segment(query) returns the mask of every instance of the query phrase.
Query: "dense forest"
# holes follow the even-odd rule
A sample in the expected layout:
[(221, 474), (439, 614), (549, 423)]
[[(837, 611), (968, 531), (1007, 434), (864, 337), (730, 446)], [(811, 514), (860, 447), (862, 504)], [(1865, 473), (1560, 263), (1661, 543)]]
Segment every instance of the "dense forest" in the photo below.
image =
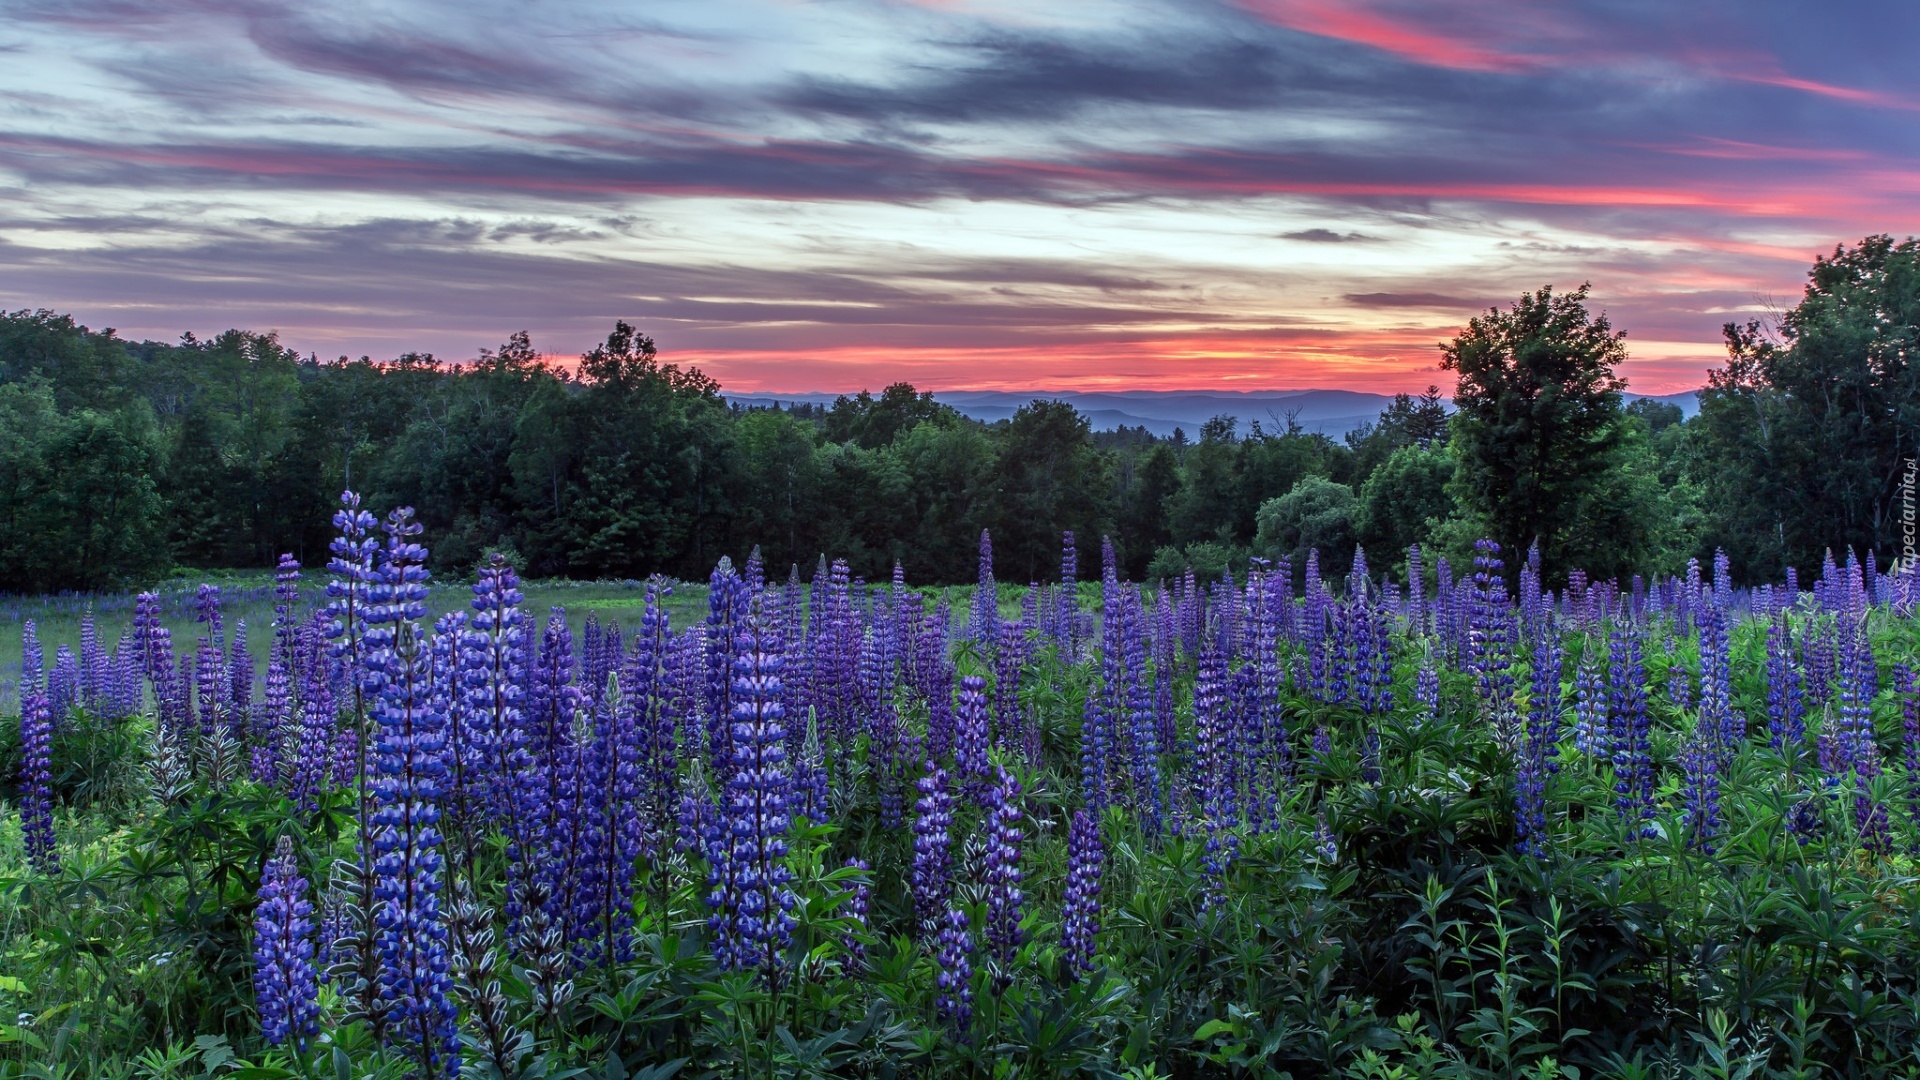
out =
[(1061, 531), (1110, 536), (1128, 575), (1213, 574), (1251, 555), (1301, 555), (1311, 547), (1343, 566), (1356, 545), (1384, 555), (1418, 542), (1465, 559), (1483, 534), (1519, 551), (1539, 541), (1548, 579), (1670, 571), (1724, 548), (1740, 580), (1816, 570), (1827, 547), (1843, 544), (1886, 561), (1901, 554), (1901, 470), (1920, 449), (1920, 244), (1877, 235), (1815, 262), (1802, 301), (1773, 324), (1727, 325), (1728, 363), (1711, 374), (1695, 419), (1657, 401), (1622, 402), (1625, 335), (1589, 309), (1586, 290), (1543, 290), (1477, 317), (1441, 350), (1442, 368), (1459, 378), (1451, 409), (1437, 391), (1398, 397), (1376, 422), (1337, 440), (1286, 423), (1240, 431), (1227, 417), (1167, 440), (1137, 429), (1098, 433), (1068, 404), (1037, 399), (1006, 423), (975, 423), (904, 383), (816, 407), (747, 409), (727, 404), (712, 378), (661, 360), (651, 339), (623, 321), (574, 367), (544, 359), (525, 333), (461, 363), (414, 352), (389, 361), (305, 358), (270, 334), (233, 330), (208, 339), (132, 342), (48, 310), (0, 311), (0, 590), (27, 592), (131, 586), (186, 568), (270, 567), (279, 552), (318, 562), (339, 490), (363, 490), (372, 509), (419, 506), (440, 572), (466, 574), (497, 549), (537, 576), (614, 577), (704, 574), (718, 556), (760, 547), (769, 567), (811, 566), (825, 551), (848, 558), (854, 573), (878, 581), (898, 562), (919, 582), (970, 581), (979, 531), (990, 528), (1003, 577), (1038, 581), (1055, 565)]

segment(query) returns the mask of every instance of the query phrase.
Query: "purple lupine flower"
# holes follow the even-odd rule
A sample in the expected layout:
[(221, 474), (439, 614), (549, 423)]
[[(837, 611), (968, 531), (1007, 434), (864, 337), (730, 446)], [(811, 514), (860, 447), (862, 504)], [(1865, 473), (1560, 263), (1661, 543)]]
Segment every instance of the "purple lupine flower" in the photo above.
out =
[(864, 648), (864, 627), (854, 604), (850, 569), (845, 560), (834, 560), (822, 585), (818, 628), (810, 644), (815, 644), (811, 661), (811, 701), (827, 739), (837, 747), (850, 748), (859, 730), (863, 727), (863, 683), (860, 672), (860, 658)]
[(624, 668), (623, 686), (636, 712), (634, 721), (640, 741), (641, 815), (644, 848), (649, 857), (657, 855), (672, 827), (677, 795), (679, 704), (672, 628), (663, 600), (673, 592), (670, 584), (658, 578), (647, 581), (641, 624)]
[(326, 637), (333, 641), (332, 656), (346, 676), (351, 692), (351, 718), (341, 737), (352, 740), (354, 747), (353, 787), (362, 793), (359, 814), (360, 836), (369, 837), (366, 793), (368, 776), (367, 697), (378, 690), (378, 675), (369, 667), (365, 640), (371, 589), (376, 579), (375, 559), (382, 546), (374, 531), (377, 519), (362, 508), (359, 494), (344, 490), (332, 522), (338, 534), (330, 543)]
[(1066, 530), (1063, 534), (1061, 576), (1058, 613), (1055, 617), (1055, 638), (1062, 656), (1070, 662), (1078, 660), (1078, 635), (1079, 609), (1077, 593), (1078, 558), (1074, 531)]
[(999, 621), (996, 584), (994, 576), (992, 543), (988, 530), (982, 528), (979, 541), (979, 558), (977, 583), (971, 598), (968, 639), (990, 645), (998, 635)]
[(1440, 701), (1440, 685), (1438, 672), (1429, 660), (1420, 666), (1416, 682), (1415, 700), (1420, 706), (1424, 714), (1430, 717), (1438, 713)]
[(1890, 839), (1886, 811), (1865, 790), (1883, 770), (1882, 757), (1871, 713), (1871, 705), (1877, 682), (1876, 665), (1863, 617), (1849, 610), (1840, 617), (1840, 676), (1838, 690), (1839, 707), (1834, 736), (1838, 758), (1836, 772), (1850, 773), (1854, 779), (1856, 820), (1863, 846), (1870, 851), (1883, 852)]
[[(145, 679), (153, 680), (158, 677), (157, 658), (154, 647), (158, 643), (157, 633), (161, 628), (158, 596), (150, 591), (137, 594), (130, 631), (140, 663), (140, 672)], [(39, 656), (36, 647), (31, 654), (37, 672)]]
[(22, 826), (29, 865), (40, 875), (53, 876), (60, 872), (52, 819), (51, 750), (52, 725), (49, 700), (43, 691), (37, 689), (24, 693), (21, 703), (21, 762), (19, 780)]
[(1243, 737), (1249, 753), (1249, 816), (1254, 829), (1264, 829), (1273, 815), (1290, 766), (1290, 754), (1284, 714), (1280, 699), (1285, 680), (1278, 653), (1281, 624), (1280, 614), (1288, 603), (1285, 597), (1286, 582), (1277, 580), (1277, 575), (1266, 568), (1264, 560), (1257, 560), (1249, 577), (1249, 591), (1252, 601), (1252, 667), (1255, 673), (1254, 691), (1242, 717)]
[(476, 730), (475, 717), (462, 680), (461, 647), (468, 634), (466, 612), (453, 611), (439, 617), (429, 640), (427, 681), (432, 695), (431, 708), (445, 718), (447, 778), (441, 795), (442, 831), (465, 866), (472, 868), (477, 843), (483, 833), (484, 807), (488, 792), (486, 768), (487, 757), (483, 737)]
[(794, 768), (793, 790), (796, 814), (812, 824), (824, 824), (830, 820), (830, 786), (828, 772), (825, 764), (826, 754), (820, 736), (817, 720), (809, 714)]
[(1558, 771), (1557, 760), (1561, 706), (1561, 680), (1564, 657), (1559, 631), (1550, 618), (1541, 611), (1535, 625), (1526, 736), (1516, 771), (1516, 820), (1517, 848), (1523, 853), (1543, 858), (1548, 849), (1547, 783), (1551, 774)]
[(322, 796), (333, 788), (339, 770), (337, 758), (339, 739), (335, 701), (324, 658), (320, 655), (321, 645), (316, 641), (311, 644), (312, 654), (305, 668), (301, 691), (297, 750), (288, 766), (286, 781), (288, 794), (306, 814), (315, 810)]
[[(35, 620), (28, 619), (23, 622), (21, 672), (18, 686), (21, 696), (42, 689), (44, 654), (37, 636)], [(141, 601), (153, 600), (152, 593), (142, 593)], [(136, 620), (140, 617), (141, 609), (136, 606)]]
[(1339, 862), (1339, 849), (1338, 842), (1323, 812), (1317, 818), (1309, 849), (1309, 857), (1315, 861), (1331, 866)]
[(1084, 808), (1075, 812), (1070, 826), (1068, 842), (1068, 866), (1062, 922), (1062, 946), (1068, 976), (1076, 981), (1094, 969), (1097, 953), (1097, 938), (1100, 930), (1102, 881), (1106, 858), (1105, 844), (1095, 817)]
[(390, 1036), (415, 1056), (422, 1076), (458, 1076), (459, 1048), (446, 927), (440, 903), (444, 862), (439, 822), (447, 777), (447, 718), (433, 708), (426, 643), (420, 628), (427, 592), (426, 549), (412, 540), (421, 530), (407, 507), (389, 514), (381, 563), (368, 594), (366, 645), (370, 662), (378, 666), (380, 692), (375, 711), (378, 733), (373, 782), (370, 786), (374, 898), (377, 904), (375, 945), (380, 959), (378, 992), (386, 1004)]
[(732, 752), (725, 788), (730, 840), (722, 866), (711, 872), (714, 950), (724, 968), (774, 970), (782, 963), (793, 930), (791, 874), (785, 862), (787, 848), (789, 775), (786, 760), (778, 593), (764, 591), (752, 597), (746, 617), (736, 624), (734, 674), (730, 694), (733, 712), (730, 741)]
[(1511, 634), (1516, 628), (1506, 592), (1499, 544), (1489, 539), (1476, 540), (1467, 644), (1469, 669), (1477, 678), (1476, 686), (1482, 706), (1493, 725), (1497, 740), (1510, 749), (1516, 749), (1519, 741), (1518, 716), (1513, 702), (1514, 688), (1511, 672)]
[(1146, 672), (1146, 642), (1138, 594), (1127, 588), (1121, 595), (1121, 623), (1119, 639), (1122, 655), (1124, 697), (1115, 704), (1122, 706), (1126, 720), (1130, 785), (1134, 810), (1141, 825), (1149, 835), (1157, 835), (1162, 830), (1165, 805), (1162, 789), (1161, 747), (1151, 685)]
[(294, 703), (289, 670), (277, 653), (268, 660), (262, 708), (254, 712), (253, 735), (255, 741), (253, 778), (258, 782), (279, 788), (288, 780), (285, 760), (288, 741), (294, 733), (293, 713)]
[(83, 612), (79, 630), (80, 640), (78, 681), (79, 701), (89, 715), (97, 717), (102, 716), (102, 701), (106, 671), (105, 654), (100, 644), (91, 606)]
[(1228, 662), (1221, 643), (1216, 636), (1201, 648), (1193, 698), (1195, 741), (1194, 761), (1201, 788), (1201, 812), (1210, 827), (1218, 827), (1232, 820), (1235, 814), (1231, 759), (1234, 754), (1230, 730), (1232, 719), (1228, 698), (1229, 680)]
[(1427, 622), (1426, 611), (1423, 555), (1419, 545), (1415, 543), (1408, 547), (1408, 615), (1412, 634), (1417, 637), (1424, 634)]
[(1684, 778), (1683, 799), (1690, 845), (1709, 856), (1714, 854), (1721, 829), (1720, 767), (1717, 759), (1722, 752), (1711, 723), (1704, 714), (1698, 720), (1680, 755)]
[(966, 910), (958, 905), (949, 905), (941, 917), (941, 933), (939, 939), (939, 973), (935, 978), (938, 993), (933, 996), (933, 1015), (963, 1038), (973, 1022), (973, 935), (969, 934)]
[[(1625, 620), (1615, 620), (1609, 639), (1609, 749), (1614, 780), (1615, 809), (1622, 818), (1641, 824), (1653, 815), (1653, 764), (1651, 754), (1641, 633)], [(1642, 836), (1647, 833), (1647, 826), (1639, 824)]]
[(1112, 803), (1111, 781), (1114, 736), (1110, 716), (1103, 707), (1101, 694), (1090, 689), (1085, 697), (1080, 737), (1080, 753), (1082, 797), (1096, 813), (1103, 813)]
[(584, 619), (581, 637), (579, 666), (580, 678), (590, 708), (598, 704), (600, 696), (606, 689), (607, 678), (611, 670), (606, 664), (603, 646), (604, 634), (596, 611), (589, 609)]
[(966, 796), (977, 803), (983, 800), (989, 785), (991, 765), (989, 758), (989, 717), (984, 678), (974, 675), (961, 677), (955, 720), (955, 748), (956, 770)]
[(308, 897), (308, 884), (295, 865), (291, 836), (281, 835), (274, 856), (266, 864), (259, 889), (259, 902), (254, 914), (254, 986), (263, 1035), (270, 1044), (278, 1046), (292, 1042), (302, 1053), (318, 1029), (318, 979), (314, 965), (313, 906)]
[(519, 606), (524, 599), (515, 570), (499, 552), (493, 552), (473, 588), (472, 615), (463, 645), (462, 663), (474, 741), (488, 757), (484, 770), (489, 782), (488, 806), (490, 819), (505, 824), (511, 847), (530, 840), (524, 829), (529, 822), (519, 811), (519, 792), (532, 782), (521, 777), (528, 764), (521, 703), (524, 695), (525, 616)]
[(1701, 668), (1699, 719), (1708, 726), (1703, 731), (1713, 752), (1716, 769), (1724, 770), (1730, 765), (1739, 748), (1746, 740), (1746, 720), (1733, 706), (1731, 688), (1731, 665), (1727, 609), (1720, 604), (1716, 582), (1716, 599), (1701, 611), (1699, 618), (1699, 645)]
[(983, 874), (987, 891), (986, 937), (996, 964), (995, 983), (1002, 991), (1012, 982), (1012, 971), (1022, 938), (1023, 904), (1021, 850), (1024, 835), (1020, 825), (1022, 818), (1020, 781), (1003, 767), (999, 767), (997, 781), (989, 794), (986, 809), (987, 850)]
[(607, 966), (632, 959), (632, 925), (634, 872), (646, 847), (646, 823), (640, 811), (643, 788), (642, 766), (646, 737), (641, 728), (637, 697), (622, 691), (616, 674), (608, 673), (608, 685), (594, 710), (596, 820), (593, 871), (586, 877), (591, 892), (576, 906), (578, 918), (595, 917), (598, 931), (588, 926), (586, 958), (599, 960)]
[(538, 762), (549, 762), (564, 752), (564, 745), (582, 698), (581, 689), (573, 682), (574, 666), (573, 638), (564, 607), (554, 606), (535, 650), (530, 650), (532, 660), (525, 690), (524, 721), (528, 738), (528, 753)]
[(964, 1036), (971, 1024), (973, 995), (971, 984), (973, 972), (972, 961), (973, 946), (967, 913), (960, 907), (949, 903), (939, 919), (937, 992), (935, 1000), (935, 1010), (939, 1021), (950, 1026), (956, 1033)]
[(68, 646), (63, 644), (58, 647), (53, 668), (47, 679), (46, 693), (51, 720), (57, 727), (79, 703), (80, 676), (77, 658)]
[(929, 773), (916, 782), (916, 788), (921, 794), (914, 807), (913, 836), (913, 856), (910, 881), (914, 912), (925, 928), (930, 928), (952, 894), (952, 858), (950, 836), (953, 806), (949, 774), (935, 763), (929, 763)]
[(847, 957), (847, 970), (856, 973), (865, 969), (867, 958), (865, 938), (868, 928), (872, 892), (871, 865), (858, 857), (849, 857), (843, 866), (859, 871), (861, 875), (844, 887), (846, 898), (844, 913), (855, 925), (842, 938), (842, 945)]
[(1771, 747), (1790, 753), (1797, 751), (1805, 740), (1805, 707), (1802, 697), (1802, 674), (1792, 647), (1790, 615), (1783, 609), (1769, 621), (1766, 643), (1767, 654), (1766, 667), (1769, 738)]
[(252, 703), (254, 676), (254, 666), (247, 642), (247, 625), (242, 619), (237, 624), (226, 657), (227, 696), (230, 713), (230, 724), (237, 731), (253, 731)]
[(745, 582), (734, 570), (730, 559), (722, 556), (710, 576), (704, 646), (706, 682), (705, 707), (707, 756), (717, 769), (724, 769), (731, 760), (730, 729), (732, 710), (731, 695), (736, 625), (745, 616), (751, 596)]
[(1589, 631), (1574, 681), (1575, 714), (1574, 745), (1581, 753), (1597, 757), (1607, 754), (1610, 750), (1605, 669), (1602, 664), (1602, 654), (1597, 633)]
[(296, 611), (299, 598), (300, 564), (290, 552), (279, 556), (275, 572), (274, 640), (273, 651), (291, 671), (297, 651), (296, 637), (298, 626)]

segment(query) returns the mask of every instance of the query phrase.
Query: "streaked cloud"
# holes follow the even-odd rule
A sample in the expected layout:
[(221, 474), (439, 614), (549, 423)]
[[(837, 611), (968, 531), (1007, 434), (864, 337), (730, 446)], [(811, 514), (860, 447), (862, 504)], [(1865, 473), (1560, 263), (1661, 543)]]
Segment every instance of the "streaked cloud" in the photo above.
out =
[(271, 0), (0, 3), (0, 306), (50, 306), (137, 337), (269, 327), (302, 351), (385, 356), (416, 348), (459, 359), (524, 327), (545, 350), (577, 354), (623, 317), (740, 390), (854, 389), (903, 375), (932, 387), (1425, 387), (1444, 337), (1477, 311), (1532, 287), (1589, 282), (1634, 351), (1629, 377), (1648, 392), (1697, 386), (1731, 314), (1790, 304), (1814, 255), (1869, 232), (1901, 231), (1920, 192), (1919, 86), (1905, 54), (1920, 14), (1884, 1), (1816, 15), (1783, 0), (1708, 3), (1355, 0), (1088, 0), (1036, 7), (980, 2), (730, 0), (553, 8), (414, 0), (378, 8)]

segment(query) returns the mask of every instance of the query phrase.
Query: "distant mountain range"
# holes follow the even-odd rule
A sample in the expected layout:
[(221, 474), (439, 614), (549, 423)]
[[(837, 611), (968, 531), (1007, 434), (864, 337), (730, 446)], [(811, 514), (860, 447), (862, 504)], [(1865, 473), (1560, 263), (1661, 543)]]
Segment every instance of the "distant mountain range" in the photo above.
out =
[[(1267, 431), (1285, 431), (1290, 418), (1305, 430), (1339, 437), (1376, 418), (1392, 399), (1390, 395), (1345, 390), (1311, 389), (1294, 391), (1171, 391), (1053, 392), (969, 391), (935, 392), (935, 399), (974, 419), (990, 423), (1011, 418), (1017, 409), (1037, 398), (1065, 401), (1089, 417), (1095, 430), (1111, 430), (1120, 427), (1143, 427), (1158, 436), (1170, 436), (1178, 429), (1195, 438), (1206, 420), (1222, 414), (1233, 417), (1243, 435), (1257, 422)], [(728, 400), (747, 405), (806, 402), (829, 405), (840, 395), (824, 393), (778, 394), (724, 394)], [(1678, 405), (1687, 418), (1698, 413), (1697, 391), (1663, 395), (1624, 395), (1630, 400), (1645, 397)]]

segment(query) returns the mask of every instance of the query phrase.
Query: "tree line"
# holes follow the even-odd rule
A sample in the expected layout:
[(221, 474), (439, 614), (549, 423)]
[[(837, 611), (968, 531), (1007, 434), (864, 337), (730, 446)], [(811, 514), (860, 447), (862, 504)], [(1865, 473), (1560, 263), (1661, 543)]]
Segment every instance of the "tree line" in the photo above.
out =
[(180, 568), (267, 567), (284, 550), (311, 564), (325, 560), (331, 507), (343, 486), (363, 491), (372, 507), (417, 506), (441, 573), (466, 574), (491, 550), (505, 550), (533, 576), (702, 575), (718, 556), (760, 547), (769, 566), (810, 568), (826, 552), (878, 581), (898, 562), (917, 582), (971, 581), (979, 530), (991, 529), (1000, 576), (1021, 581), (1057, 577), (1061, 531), (1110, 539), (1128, 576), (1215, 575), (1251, 556), (1292, 559), (1297, 573), (1310, 550), (1342, 569), (1357, 545), (1392, 567), (1414, 542), (1463, 562), (1483, 534), (1517, 551), (1538, 543), (1549, 582), (1579, 567), (1594, 578), (1672, 570), (1724, 548), (1742, 578), (1777, 579), (1789, 565), (1810, 574), (1829, 550), (1902, 554), (1902, 469), (1920, 450), (1920, 244), (1876, 235), (1815, 261), (1801, 303), (1773, 322), (1726, 326), (1728, 363), (1711, 373), (1695, 419), (1660, 401), (1624, 402), (1625, 335), (1587, 307), (1587, 289), (1543, 289), (1476, 317), (1441, 351), (1455, 394), (1398, 395), (1377, 420), (1337, 440), (1283, 420), (1242, 430), (1227, 416), (1167, 439), (1136, 428), (1099, 433), (1069, 404), (1038, 398), (1001, 423), (974, 422), (904, 382), (821, 406), (730, 406), (711, 377), (661, 360), (651, 340), (623, 321), (573, 368), (542, 358), (525, 333), (460, 364), (413, 352), (388, 361), (304, 358), (269, 334), (232, 330), (213, 338), (132, 342), (45, 309), (0, 312), (0, 591), (100, 589), (147, 582)]

